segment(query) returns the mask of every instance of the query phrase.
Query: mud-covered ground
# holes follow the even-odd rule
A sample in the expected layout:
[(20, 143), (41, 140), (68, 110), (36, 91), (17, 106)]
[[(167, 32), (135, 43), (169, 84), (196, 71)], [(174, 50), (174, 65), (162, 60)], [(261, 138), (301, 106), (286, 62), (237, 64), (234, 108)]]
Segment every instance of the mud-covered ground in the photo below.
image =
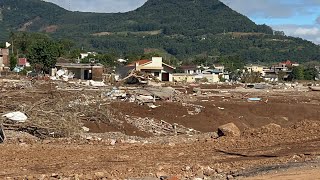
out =
[[(19, 110), (28, 114), (28, 123), (23, 125), (28, 128), (6, 128), (7, 141), (1, 145), (0, 160), (2, 167), (0, 171), (0, 178), (35, 179), (65, 178), (74, 179), (126, 179), (139, 178), (160, 179), (161, 175), (173, 179), (229, 179), (233, 178), (244, 179), (249, 178), (272, 179), (294, 179), (316, 177), (320, 158), (320, 92), (309, 91), (307, 87), (260, 90), (239, 88), (239, 85), (235, 86), (207, 85), (200, 88), (208, 90), (200, 94), (192, 91), (190, 87), (175, 87), (180, 90), (183, 101), (156, 101), (154, 110), (148, 106), (121, 100), (110, 100), (102, 95), (111, 88), (91, 89), (78, 89), (72, 85), (43, 82), (37, 82), (31, 85), (27, 82), (1, 82), (1, 103), (0, 110), (2, 114)], [(241, 137), (217, 137), (216, 131), (218, 127), (231, 122), (235, 123), (241, 131)], [(167, 125), (179, 124), (183, 130), (188, 129), (196, 130), (194, 134), (182, 133), (174, 137), (166, 126), (161, 126), (163, 120)], [(247, 98), (258, 98), (262, 100), (258, 102), (250, 102)], [(59, 86), (67, 86), (66, 90), (57, 90)], [(51, 136), (55, 132), (59, 132), (59, 138)], [(30, 132), (30, 127), (41, 128)], [(45, 134), (46, 127), (50, 129), (50, 133)], [(291, 168), (299, 168), (296, 172)]]

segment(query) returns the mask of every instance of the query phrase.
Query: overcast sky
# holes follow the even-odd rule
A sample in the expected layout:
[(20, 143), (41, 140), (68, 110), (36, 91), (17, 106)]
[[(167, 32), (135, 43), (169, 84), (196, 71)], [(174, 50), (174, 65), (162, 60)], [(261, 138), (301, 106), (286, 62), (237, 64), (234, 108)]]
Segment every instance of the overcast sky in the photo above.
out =
[[(320, 45), (320, 0), (220, 0), (233, 9), (247, 16), (252, 20), (259, 24), (268, 24), (276, 30), (283, 30), (288, 35), (299, 37), (310, 40)], [(46, 0), (57, 4), (67, 9), (75, 11), (98, 12), (124, 12), (136, 9), (144, 4), (147, 0)]]

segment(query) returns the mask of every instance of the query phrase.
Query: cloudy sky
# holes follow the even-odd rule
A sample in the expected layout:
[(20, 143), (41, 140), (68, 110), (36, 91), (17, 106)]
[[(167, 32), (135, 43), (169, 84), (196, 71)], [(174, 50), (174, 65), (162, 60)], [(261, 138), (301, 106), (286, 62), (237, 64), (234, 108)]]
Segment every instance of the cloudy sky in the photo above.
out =
[[(220, 0), (233, 9), (247, 16), (252, 20), (259, 24), (268, 24), (276, 30), (283, 30), (287, 35), (299, 37), (310, 40), (320, 45), (320, 0)], [(143, 5), (146, 0), (46, 0), (57, 4), (67, 9), (70, 9), (74, 11), (99, 12), (124, 12), (133, 10)]]

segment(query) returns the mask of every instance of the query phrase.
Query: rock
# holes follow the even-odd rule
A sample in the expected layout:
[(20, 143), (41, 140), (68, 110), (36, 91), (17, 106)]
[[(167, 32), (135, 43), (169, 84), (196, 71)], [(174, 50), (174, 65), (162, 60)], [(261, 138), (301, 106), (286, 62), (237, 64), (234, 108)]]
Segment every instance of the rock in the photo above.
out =
[(162, 171), (161, 172), (157, 172), (156, 175), (157, 178), (166, 177), (168, 177), (166, 173)]
[(101, 172), (96, 172), (95, 174), (96, 178), (104, 178), (105, 177), (105, 173)]
[(235, 178), (231, 175), (228, 175), (227, 178), (227, 180), (233, 179)]
[(60, 177), (59, 176), (58, 174), (54, 173), (53, 174), (52, 172), (51, 177), (56, 178)]
[(168, 180), (168, 177), (166, 176), (160, 176), (160, 178), (159, 176), (160, 180)]
[(25, 178), (28, 180), (32, 180), (37, 179), (33, 176), (30, 175)]
[(19, 143), (19, 146), (27, 148), (29, 145), (26, 143)]
[(200, 171), (198, 170), (203, 170), (204, 169), (201, 165), (197, 164), (193, 166), (192, 167), (192, 171), (195, 172)]
[(234, 137), (239, 137), (241, 133), (238, 127), (233, 123), (229, 123), (219, 127), (218, 129), (218, 133), (219, 137), (223, 136)]
[(93, 137), (91, 136), (87, 136), (86, 139), (87, 140), (89, 141), (93, 139)]
[(163, 171), (164, 169), (164, 167), (162, 166), (158, 166), (157, 170), (158, 168), (158, 171)]
[(215, 170), (218, 174), (220, 174), (224, 171), (222, 169), (218, 168)]
[(193, 180), (204, 180), (202, 178), (196, 177), (197, 178), (193, 178)]
[(84, 176), (84, 179), (91, 180), (95, 178), (92, 176), (92, 175), (88, 174)]
[(80, 180), (81, 177), (83, 177), (77, 174), (76, 174), (72, 176), (74, 180)]
[(216, 174), (211, 178), (216, 179), (225, 179), (225, 176), (221, 174)]
[(89, 132), (90, 130), (90, 129), (84, 126), (83, 125), (82, 130), (85, 132)]
[(186, 166), (185, 170), (188, 171), (192, 170), (191, 169), (191, 167), (190, 166)]
[(114, 146), (116, 144), (117, 140), (113, 139), (112, 139), (110, 143), (110, 145)]
[(44, 174), (43, 174), (39, 176), (38, 179), (38, 180), (42, 180), (46, 179), (46, 175)]
[(203, 171), (203, 175), (208, 176), (208, 177), (212, 176), (216, 174), (216, 171), (209, 167), (208, 167)]
[(203, 170), (199, 170), (193, 173), (198, 177), (204, 177), (204, 171)]

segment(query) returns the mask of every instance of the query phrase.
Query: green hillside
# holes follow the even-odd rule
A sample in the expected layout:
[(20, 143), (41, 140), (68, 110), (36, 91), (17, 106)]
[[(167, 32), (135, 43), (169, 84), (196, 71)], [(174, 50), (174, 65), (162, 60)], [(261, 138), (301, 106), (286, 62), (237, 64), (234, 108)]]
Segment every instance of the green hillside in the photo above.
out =
[(74, 41), (76, 47), (103, 52), (111, 52), (124, 55), (129, 53), (142, 52), (146, 49), (155, 49), (164, 50), (170, 54), (182, 60), (201, 55), (210, 56), (222, 56), (231, 55), (240, 56), (245, 62), (271, 62), (286, 59), (293, 59), (301, 62), (319, 59), (319, 46), (301, 39), (283, 36), (274, 36), (271, 28), (265, 25), (257, 25), (248, 18), (236, 12), (217, 0), (181, 0), (177, 1), (167, 0), (149, 0), (141, 7), (136, 10), (125, 13), (95, 13), (71, 12), (51, 3), (38, 0), (0, 0), (0, 41), (4, 41), (8, 36), (10, 31), (39, 32), (47, 33), (54, 38), (61, 39), (67, 38)]

